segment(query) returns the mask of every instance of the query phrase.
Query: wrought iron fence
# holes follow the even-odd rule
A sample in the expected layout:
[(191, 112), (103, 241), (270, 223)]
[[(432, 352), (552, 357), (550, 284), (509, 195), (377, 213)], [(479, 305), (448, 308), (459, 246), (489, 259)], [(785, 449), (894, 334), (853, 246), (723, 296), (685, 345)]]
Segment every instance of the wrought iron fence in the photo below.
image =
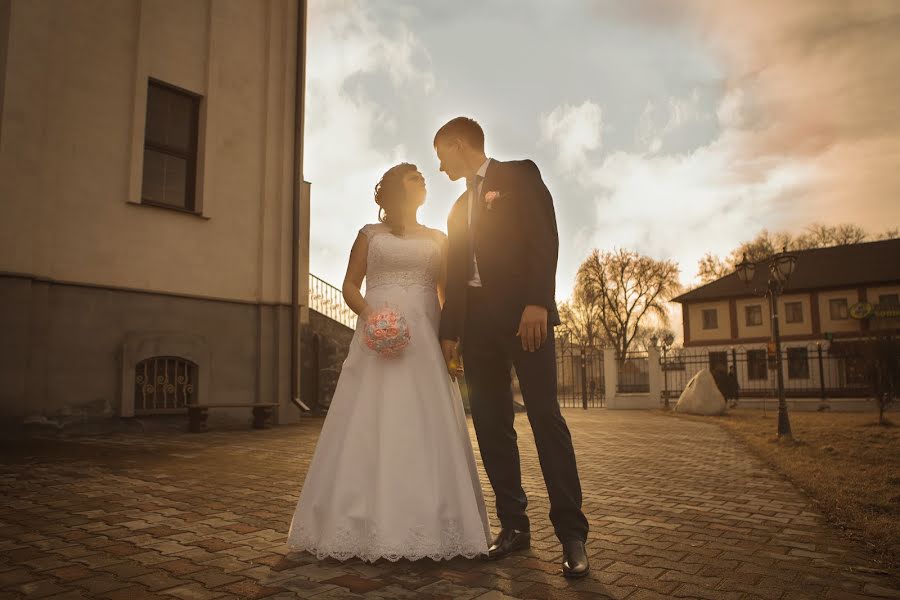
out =
[(616, 387), (617, 393), (643, 393), (645, 394), (649, 392), (649, 358), (647, 352), (628, 352), (625, 356), (616, 359), (617, 369), (617, 383)]
[(556, 357), (557, 367), (558, 399), (562, 407), (599, 408), (605, 406), (605, 383), (603, 363), (603, 352), (601, 348), (569, 346), (559, 346), (557, 350)]
[[(739, 348), (718, 351), (682, 349), (669, 351), (660, 357), (663, 379), (663, 399), (677, 399), (690, 379), (705, 367), (710, 369), (720, 390), (727, 399), (752, 398), (771, 398), (777, 395), (774, 357), (769, 355), (766, 348)], [(787, 398), (858, 398), (870, 397), (871, 389), (867, 361), (861, 352), (831, 352), (819, 344), (795, 345), (786, 344), (782, 351), (785, 392)]]
[(357, 316), (344, 301), (342, 291), (336, 287), (310, 273), (309, 278), (309, 307), (313, 310), (342, 324), (352, 329), (356, 328)]

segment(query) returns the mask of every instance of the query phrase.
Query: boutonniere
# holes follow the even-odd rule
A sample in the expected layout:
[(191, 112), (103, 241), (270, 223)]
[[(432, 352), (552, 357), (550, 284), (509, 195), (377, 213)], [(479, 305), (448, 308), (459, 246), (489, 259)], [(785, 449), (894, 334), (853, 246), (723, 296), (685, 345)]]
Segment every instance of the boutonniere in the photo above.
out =
[(487, 210), (492, 210), (493, 203), (497, 200), (502, 197), (501, 192), (497, 191), (489, 191), (485, 194), (484, 199)]

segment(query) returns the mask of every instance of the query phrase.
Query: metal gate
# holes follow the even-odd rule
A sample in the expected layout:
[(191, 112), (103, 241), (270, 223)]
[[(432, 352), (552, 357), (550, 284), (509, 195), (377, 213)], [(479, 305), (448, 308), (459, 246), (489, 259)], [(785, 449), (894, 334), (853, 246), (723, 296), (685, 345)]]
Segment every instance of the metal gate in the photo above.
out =
[(559, 402), (561, 407), (600, 408), (605, 407), (605, 387), (603, 349), (591, 347), (584, 348), (569, 346), (565, 348), (557, 348), (556, 360), (557, 364), (557, 385)]

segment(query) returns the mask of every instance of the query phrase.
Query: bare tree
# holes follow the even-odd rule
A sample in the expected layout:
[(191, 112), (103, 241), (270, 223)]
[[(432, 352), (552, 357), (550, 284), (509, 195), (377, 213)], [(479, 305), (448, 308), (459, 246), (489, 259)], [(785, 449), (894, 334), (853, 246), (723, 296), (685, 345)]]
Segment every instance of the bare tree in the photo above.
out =
[(698, 276), (704, 284), (721, 278), (728, 274), (728, 265), (725, 260), (714, 254), (707, 252), (700, 260), (698, 264)]
[(698, 263), (698, 276), (703, 284), (716, 280), (733, 271), (736, 265), (746, 256), (748, 260), (755, 262), (764, 261), (785, 248), (792, 250), (803, 250), (854, 244), (872, 240), (895, 239), (900, 237), (900, 231), (896, 228), (890, 229), (877, 236), (873, 236), (860, 227), (852, 224), (834, 225), (812, 224), (801, 234), (794, 236), (786, 232), (778, 232), (774, 233), (764, 230), (753, 239), (742, 243), (723, 259), (711, 253), (704, 255)]
[(568, 342), (584, 348), (604, 346), (606, 341), (605, 333), (600, 323), (602, 317), (601, 296), (596, 290), (586, 287), (581, 281), (577, 281), (572, 300), (561, 304), (559, 310), (563, 331), (568, 334)]
[(665, 304), (680, 290), (677, 263), (665, 260), (661, 261), (630, 251), (621, 249), (610, 252), (595, 250), (580, 266), (577, 276), (577, 288), (581, 288), (586, 294), (599, 299), (599, 323), (602, 336), (614, 347), (621, 358), (625, 356), (635, 339), (642, 331), (642, 323), (648, 315), (655, 315), (663, 326), (669, 322)]
[(814, 224), (806, 228), (806, 232), (795, 238), (789, 246), (793, 249), (798, 250), (846, 245), (864, 242), (871, 237), (865, 230), (858, 226), (850, 224), (831, 226), (820, 224)]

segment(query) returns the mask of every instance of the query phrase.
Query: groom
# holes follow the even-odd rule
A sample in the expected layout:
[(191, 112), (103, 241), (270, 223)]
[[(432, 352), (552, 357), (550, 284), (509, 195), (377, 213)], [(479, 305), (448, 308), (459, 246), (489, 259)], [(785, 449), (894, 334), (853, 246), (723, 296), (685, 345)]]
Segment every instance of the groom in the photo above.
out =
[(585, 546), (589, 526), (581, 509), (582, 495), (571, 436), (557, 401), (554, 326), (560, 323), (555, 301), (555, 280), (558, 250), (558, 236), (552, 198), (535, 164), (531, 160), (502, 162), (487, 158), (484, 151), (484, 133), (476, 121), (460, 116), (443, 125), (433, 139), (442, 170), (453, 182), (464, 177), (468, 188), (455, 203), (448, 218), (449, 242), (446, 293), (440, 324), (441, 347), (451, 375), (455, 375), (454, 366), (461, 345), (472, 414), (483, 463), (495, 493), (501, 531), (489, 549), (489, 559), (497, 559), (530, 546), (530, 524), (526, 512), (527, 500), (522, 484), (511, 388), (511, 366), (515, 366), (550, 500), (550, 518), (563, 548), (563, 575), (580, 578), (590, 571)]

